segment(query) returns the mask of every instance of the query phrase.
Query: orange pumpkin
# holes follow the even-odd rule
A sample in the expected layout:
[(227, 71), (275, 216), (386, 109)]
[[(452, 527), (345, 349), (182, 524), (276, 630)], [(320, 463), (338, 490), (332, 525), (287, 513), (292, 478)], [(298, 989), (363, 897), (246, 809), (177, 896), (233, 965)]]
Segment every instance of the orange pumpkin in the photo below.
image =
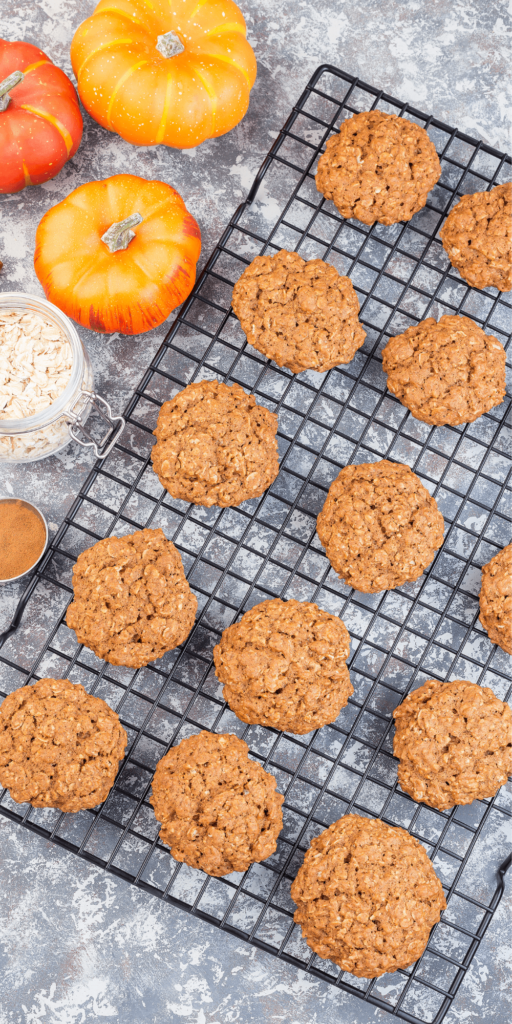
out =
[(250, 91), (256, 78), (256, 59), (246, 38), (243, 14), (232, 0), (100, 0), (92, 15), (79, 26), (71, 44), (71, 58), (82, 103), (94, 119), (129, 142), (138, 145), (163, 144), (180, 149), (194, 147), (205, 140), (228, 132), (242, 119), (248, 108)]
[(40, 184), (56, 176), (78, 148), (82, 135), (82, 118), (75, 89), (63, 71), (54, 65), (41, 49), (21, 41), (10, 42), (0, 38), (0, 193), (15, 193), (27, 186)]
[(173, 309), (189, 295), (195, 280), (196, 265), (201, 247), (199, 227), (175, 189), (163, 182), (146, 180), (133, 175), (122, 174), (82, 185), (44, 215), (36, 231), (35, 269), (47, 298), (78, 323), (102, 333), (119, 332), (130, 335), (146, 332), (162, 323)]

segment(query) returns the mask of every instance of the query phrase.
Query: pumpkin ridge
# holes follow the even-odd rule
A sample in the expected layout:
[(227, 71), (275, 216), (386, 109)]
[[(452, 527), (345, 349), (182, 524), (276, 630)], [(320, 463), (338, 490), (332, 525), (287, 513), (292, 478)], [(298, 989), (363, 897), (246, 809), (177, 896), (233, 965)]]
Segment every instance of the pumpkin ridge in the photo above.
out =
[[(115, 14), (118, 17), (122, 17), (129, 21), (144, 27), (144, 23), (142, 19), (132, 14), (128, 15), (123, 9), (116, 6), (110, 6), (108, 7), (102, 7), (101, 12), (97, 15), (107, 13)], [(94, 15), (94, 11), (92, 16)]]
[(226, 63), (232, 67), (232, 68), (240, 73), (248, 84), (250, 89), (252, 88), (251, 79), (245, 70), (232, 58), (225, 57), (218, 54), (210, 54), (205, 51), (202, 52), (202, 58), (206, 57), (211, 61), (217, 60), (222, 63)]
[[(58, 262), (55, 262), (46, 276), (46, 282), (49, 283), (50, 288), (54, 286), (54, 273), (57, 268), (61, 269), (66, 263), (73, 264), (72, 254), (63, 256)], [(89, 260), (87, 267), (82, 272), (79, 278), (73, 278), (73, 288), (76, 288), (91, 272), (91, 270), (97, 271), (98, 259), (96, 255), (92, 255)]]
[[(137, 267), (141, 274), (152, 285), (154, 285), (154, 278), (150, 272), (139, 261), (137, 257), (132, 256), (132, 264)], [(179, 254), (180, 260), (177, 270), (178, 273), (185, 273), (187, 269), (193, 267), (193, 263), (182, 254), (181, 249)], [(168, 287), (168, 283), (173, 282), (175, 277), (167, 276), (169, 277), (162, 280), (163, 287)], [(170, 269), (169, 274), (170, 275), (172, 271)]]
[[(159, 211), (161, 207), (170, 205), (171, 200), (173, 197), (166, 196), (157, 202), (155, 206), (145, 209), (143, 220), (145, 225), (147, 225), (149, 220)], [(186, 209), (185, 205), (181, 200), (181, 203), (172, 202), (172, 209), (180, 209), (181, 205)], [(163, 182), (162, 182), (162, 184), (168, 184)]]
[(26, 75), (32, 71), (43, 65), (50, 64), (54, 63), (47, 59), (45, 60), (40, 60), (34, 63), (29, 65), (23, 70), (23, 74)]
[(167, 74), (167, 81), (165, 93), (165, 98), (162, 116), (155, 138), (155, 143), (157, 144), (161, 143), (165, 134), (166, 122), (171, 100), (170, 101), (170, 96), (172, 89), (172, 87), (175, 83), (172, 71), (169, 70)]
[(208, 37), (212, 35), (221, 34), (228, 32), (237, 32), (246, 37), (246, 30), (244, 30), (243, 26), (235, 22), (230, 22), (226, 23), (223, 23), (204, 32), (204, 36)]
[(209, 0), (199, 0), (199, 1), (196, 6), (190, 13), (188, 16), (189, 20), (193, 18), (205, 4)]
[(120, 89), (124, 84), (133, 74), (137, 70), (144, 65), (149, 63), (149, 59), (144, 58), (136, 62), (121, 75), (112, 92), (108, 106), (106, 116), (107, 122), (112, 131), (112, 127), (111, 116), (112, 108)]
[(90, 59), (96, 56), (100, 53), (113, 47), (124, 45), (130, 45), (133, 40), (129, 37), (111, 40), (97, 46), (93, 51), (89, 52), (80, 67), (76, 69), (75, 73), (77, 80)]
[(39, 109), (26, 104), (21, 104), (20, 108), (40, 117), (52, 125), (57, 131), (61, 137), (66, 147), (67, 153), (69, 155), (73, 147), (73, 140), (69, 132), (62, 123), (54, 116)]
[(199, 79), (202, 83), (210, 101), (211, 115), (211, 131), (213, 136), (215, 128), (216, 115), (217, 109), (217, 99), (215, 91), (203, 75), (197, 66), (193, 68), (193, 72)]
[(31, 185), (32, 185), (32, 183), (28, 169), (26, 164), (24, 160), (22, 162), (22, 166), (25, 182), (25, 187)]

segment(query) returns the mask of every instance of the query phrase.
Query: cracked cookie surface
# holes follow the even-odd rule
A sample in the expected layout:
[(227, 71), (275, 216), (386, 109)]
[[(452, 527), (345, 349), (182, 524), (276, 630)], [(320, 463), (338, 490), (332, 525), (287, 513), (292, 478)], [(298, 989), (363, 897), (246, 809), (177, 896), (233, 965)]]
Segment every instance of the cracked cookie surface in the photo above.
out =
[(303, 936), (308, 944), (320, 957), (331, 960), (344, 970), (358, 977), (370, 978), (410, 966), (424, 951), (433, 925), (438, 922), (446, 904), (441, 883), (421, 843), (402, 828), (390, 826), (377, 819), (371, 820), (351, 813), (341, 818), (313, 840), (291, 888), (291, 897), (298, 904), (293, 920), (301, 925)]
[(386, 225), (408, 220), (425, 205), (428, 194), (441, 175), (441, 166), (434, 146), (425, 129), (404, 118), (375, 110), (356, 114), (343, 122), (339, 132), (327, 140), (325, 152), (319, 158), (316, 179), (317, 189), (333, 201), (344, 218), (355, 218), (368, 225), (377, 221)]
[(358, 319), (359, 301), (350, 279), (339, 274), (335, 268), (319, 259), (306, 261), (296, 253), (282, 250), (275, 255), (258, 256), (242, 274), (233, 289), (232, 306), (251, 345), (281, 366), (285, 366), (297, 374), (309, 368), (322, 373), (337, 365), (349, 363), (364, 341), (366, 334)]
[(275, 479), (279, 470), (277, 443), (277, 415), (257, 404), (253, 395), (248, 395), (238, 383), (230, 386), (216, 380), (205, 381), (189, 385), (161, 407), (155, 432), (157, 442), (152, 450), (153, 467), (161, 483), (174, 498), (206, 506), (236, 506), (247, 500), (261, 495)]
[(374, 593), (395, 588), (417, 579), (432, 561), (443, 540), (443, 518), (434, 499), (408, 466), (382, 460), (378, 462), (346, 466), (331, 485), (324, 505), (317, 519), (318, 536), (333, 567), (347, 585), (366, 593)]
[(493, 187), (490, 191), (464, 195), (448, 215), (440, 233), (441, 240), (452, 265), (469, 284), (480, 289), (492, 286), (502, 291), (509, 291), (512, 287), (512, 182)]
[(496, 697), (490, 689), (461, 679), (445, 683), (429, 680), (404, 700), (393, 712), (396, 728), (393, 747), (395, 756), (399, 758), (398, 778), (401, 788), (415, 800), (440, 810), (494, 796), (512, 770), (512, 713), (507, 705)]
[(482, 569), (482, 578), (480, 594), (480, 621), (487, 633), (491, 642), (497, 644), (508, 654), (512, 654), (512, 544), (509, 544), (494, 556)]
[(19, 803), (29, 802), (33, 807), (55, 807), (67, 813), (94, 807), (105, 800), (114, 782), (120, 761), (124, 755), (127, 737), (116, 713), (100, 698), (89, 695), (83, 687), (66, 679), (44, 678), (7, 695), (0, 708), (0, 785), (8, 789), (13, 800)]
[(224, 683), (223, 696), (238, 718), (247, 723), (268, 726), (297, 734), (304, 734), (335, 720), (353, 692), (346, 661), (350, 650), (350, 637), (341, 619), (308, 602), (274, 599), (258, 604), (245, 613), (240, 621), (228, 627), (213, 652), (217, 677)]
[(145, 529), (123, 537), (108, 537), (80, 554), (73, 569), (74, 600), (67, 610), (66, 624), (76, 632), (77, 639), (101, 658), (113, 664), (139, 668), (160, 657), (183, 642), (193, 627), (198, 602), (187, 582), (179, 552), (160, 529)]
[(402, 335), (392, 337), (382, 352), (383, 370), (388, 375), (387, 387), (411, 412), (416, 419), (435, 425), (457, 425), (473, 421), (503, 401), (505, 394), (505, 374), (506, 354), (504, 348), (494, 336), (485, 334), (481, 328), (466, 316), (443, 315), (437, 323), (434, 318), (429, 318), (406, 330)]
[(248, 745), (233, 734), (218, 735), (203, 731), (197, 735), (184, 739), (158, 762), (153, 782), (151, 801), (157, 820), (161, 822), (160, 839), (171, 848), (172, 857), (216, 877), (247, 870), (251, 864), (265, 859), (275, 852), (279, 833), (282, 827), (282, 810), (283, 796), (276, 791), (276, 779), (248, 756)]

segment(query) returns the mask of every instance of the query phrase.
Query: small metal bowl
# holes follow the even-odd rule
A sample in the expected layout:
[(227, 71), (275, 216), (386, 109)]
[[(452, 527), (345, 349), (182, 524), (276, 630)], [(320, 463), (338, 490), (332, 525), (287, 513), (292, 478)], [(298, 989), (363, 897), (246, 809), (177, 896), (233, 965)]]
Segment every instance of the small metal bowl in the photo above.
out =
[(40, 554), (33, 564), (22, 573), (17, 576), (6, 579), (0, 579), (0, 584), (9, 583), (27, 576), (37, 565), (47, 549), (48, 543), (48, 525), (45, 517), (39, 508), (32, 503), (24, 499), (7, 495), (0, 495), (0, 504), (7, 502), (21, 502), (21, 504), (35, 512), (39, 516), (43, 523), (45, 528), (45, 538), (44, 545)]

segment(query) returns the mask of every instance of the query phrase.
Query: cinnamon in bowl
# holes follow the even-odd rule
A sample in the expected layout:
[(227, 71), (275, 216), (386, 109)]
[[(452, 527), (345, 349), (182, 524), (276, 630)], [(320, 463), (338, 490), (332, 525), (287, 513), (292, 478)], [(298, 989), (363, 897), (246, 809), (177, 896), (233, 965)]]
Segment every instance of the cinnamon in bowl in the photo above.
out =
[(36, 507), (30, 503), (18, 498), (0, 498), (0, 582), (6, 582), (19, 578), (35, 566), (45, 551), (48, 533), (45, 519)]

